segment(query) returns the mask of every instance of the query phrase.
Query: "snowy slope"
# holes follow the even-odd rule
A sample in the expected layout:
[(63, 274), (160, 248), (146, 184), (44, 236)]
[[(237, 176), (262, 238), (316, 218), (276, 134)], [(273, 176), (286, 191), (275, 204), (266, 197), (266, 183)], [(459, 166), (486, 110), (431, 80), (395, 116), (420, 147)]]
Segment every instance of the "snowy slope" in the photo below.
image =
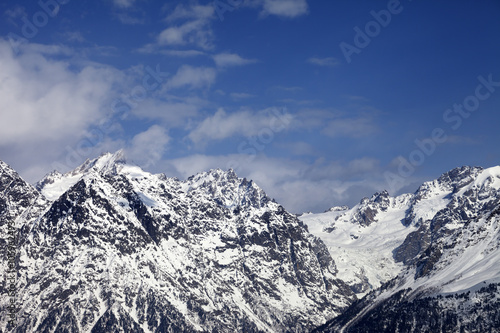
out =
[[(345, 281), (356, 292), (358, 297), (362, 297), (368, 292), (381, 286), (381, 284), (395, 277), (402, 272), (404, 265), (393, 258), (393, 250), (401, 245), (408, 234), (416, 229), (412, 227), (406, 227), (402, 222), (410, 205), (413, 195), (403, 195), (396, 198), (390, 198), (386, 192), (362, 200), (361, 203), (351, 209), (343, 211), (330, 211), (320, 214), (309, 214), (303, 215), (299, 218), (308, 226), (310, 232), (324, 241), (337, 265), (338, 271), (338, 277)], [(373, 221), (367, 225), (366, 212), (370, 210)], [(365, 212), (365, 219), (360, 218), (360, 212)]]

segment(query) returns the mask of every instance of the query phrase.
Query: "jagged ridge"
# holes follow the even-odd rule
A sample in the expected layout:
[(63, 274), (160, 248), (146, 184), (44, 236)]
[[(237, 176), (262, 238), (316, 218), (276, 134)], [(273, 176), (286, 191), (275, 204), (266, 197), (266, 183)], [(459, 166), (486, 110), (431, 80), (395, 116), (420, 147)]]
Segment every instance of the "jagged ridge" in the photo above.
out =
[[(54, 172), (37, 184), (38, 191), (16, 178), (30, 198), (25, 205), (34, 214), (26, 216), (16, 210), (11, 214), (18, 219), (20, 232), (18, 255), (18, 298), (20, 307), (16, 332), (39, 331), (108, 332), (130, 331), (141, 332), (190, 332), (194, 331), (215, 332), (243, 331), (248, 332), (288, 331), (305, 332), (339, 313), (356, 298), (350, 289), (336, 277), (335, 264), (321, 241), (307, 232), (302, 222), (269, 197), (252, 181), (238, 178), (233, 171), (212, 170), (192, 177), (185, 181), (147, 173), (137, 167), (126, 164), (122, 154), (104, 154), (98, 159), (86, 161), (81, 167), (63, 175)], [(2, 171), (0, 192), (10, 188), (7, 179), (9, 173)], [(13, 195), (9, 200), (22, 203)], [(6, 304), (3, 300), (0, 307), (5, 310)], [(2, 332), (7, 322), (1, 321)]]

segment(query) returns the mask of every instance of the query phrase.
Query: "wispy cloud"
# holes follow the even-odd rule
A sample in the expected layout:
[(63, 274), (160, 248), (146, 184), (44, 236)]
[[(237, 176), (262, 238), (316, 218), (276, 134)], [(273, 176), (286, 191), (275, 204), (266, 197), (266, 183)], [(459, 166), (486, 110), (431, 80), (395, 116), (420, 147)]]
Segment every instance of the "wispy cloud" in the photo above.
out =
[(188, 6), (181, 4), (176, 7), (172, 13), (167, 16), (166, 21), (168, 22), (172, 22), (180, 20), (206, 20), (214, 18), (215, 13), (214, 8), (211, 4), (207, 5), (194, 5)]
[(128, 25), (133, 25), (142, 24), (146, 23), (146, 18), (145, 13), (140, 7), (135, 5), (138, 0), (113, 0), (113, 4), (115, 8), (115, 13), (112, 15), (122, 23)]
[[(212, 5), (203, 6), (199, 5), (186, 6), (182, 4), (177, 6), (171, 14), (167, 16), (166, 21), (170, 26), (161, 32), (157, 39), (158, 44), (164, 46), (168, 45), (173, 46), (194, 45), (204, 50), (208, 50), (214, 47), (213, 42), (214, 36), (211, 25), (211, 22), (215, 17), (214, 9)], [(176, 22), (182, 21), (181, 24)]]
[[(205, 118), (188, 136), (191, 141), (197, 145), (202, 146), (210, 141), (226, 139), (235, 136), (239, 136), (248, 137), (258, 135), (261, 130), (275, 126), (273, 122), (277, 121), (276, 111), (275, 107), (256, 112), (249, 110), (244, 110), (232, 113), (226, 113), (223, 109), (219, 109), (213, 116)], [(292, 116), (291, 114), (280, 114), (280, 121), (286, 125), (290, 123)]]
[(175, 75), (167, 81), (166, 85), (166, 89), (173, 89), (177, 88), (186, 87), (190, 89), (196, 89), (208, 87), (214, 83), (216, 78), (216, 71), (214, 68), (206, 67), (195, 67), (188, 65), (184, 65), (180, 67)]
[(172, 26), (162, 31), (158, 37), (158, 43), (163, 46), (168, 45), (179, 46), (191, 44), (195, 45), (203, 49), (213, 49), (213, 33), (207, 22), (202, 20), (195, 20), (183, 24), (179, 26)]
[(240, 66), (249, 64), (257, 62), (257, 60), (253, 59), (246, 59), (242, 57), (237, 54), (231, 53), (219, 53), (221, 54), (214, 55), (213, 58), (215, 62), (217, 67), (221, 67), (222, 68), (227, 67)]
[(336, 138), (341, 137), (358, 139), (378, 133), (380, 129), (377, 120), (377, 110), (367, 105), (357, 105), (355, 106), (346, 106), (345, 109), (325, 108), (305, 108), (298, 111), (294, 120), (294, 127), (309, 130), (314, 130), (329, 137)]
[(273, 15), (289, 18), (293, 18), (304, 15), (308, 13), (308, 5), (306, 0), (264, 0), (263, 6), (263, 10), (261, 13), (262, 16)]
[(332, 67), (336, 66), (340, 63), (336, 58), (330, 57), (324, 58), (312, 57), (308, 59), (307, 62), (311, 64), (326, 67)]

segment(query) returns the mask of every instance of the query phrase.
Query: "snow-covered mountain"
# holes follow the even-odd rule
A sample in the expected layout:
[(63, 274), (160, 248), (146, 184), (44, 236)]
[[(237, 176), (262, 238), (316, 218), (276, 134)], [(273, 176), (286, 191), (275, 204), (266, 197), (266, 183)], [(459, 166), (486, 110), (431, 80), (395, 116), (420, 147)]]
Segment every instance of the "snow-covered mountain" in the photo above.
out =
[[(461, 167), (444, 174), (437, 180), (424, 183), (414, 194), (391, 198), (386, 193), (378, 194), (343, 213), (326, 213), (318, 216), (310, 215), (302, 217), (313, 233), (322, 237), (329, 247), (339, 267), (339, 276), (352, 286), (364, 279), (368, 285), (381, 287), (372, 291), (364, 298), (356, 302), (341, 315), (316, 330), (316, 332), (500, 332), (500, 166), (488, 169)], [(342, 275), (343, 259), (362, 262), (346, 263), (347, 271)]]
[[(254, 182), (238, 178), (233, 171), (214, 170), (196, 175), (184, 181), (162, 175), (154, 175), (126, 163), (122, 152), (87, 161), (81, 166), (65, 175), (53, 171), (33, 187), (25, 182), (6, 164), (0, 162), (0, 230), (4, 232), (7, 222), (14, 220), (18, 231), (16, 299), (18, 308), (16, 332), (306, 332), (341, 313), (356, 297), (350, 288), (338, 278), (335, 264), (322, 241), (309, 233), (303, 223), (270, 198)], [(5, 313), (8, 302), (5, 278), (0, 290), (0, 310)], [(4, 315), (0, 320), (0, 332), (7, 332), (7, 320)], [(2, 255), (2, 276), (6, 271), (6, 257)]]
[[(160, 174), (153, 175), (127, 163), (122, 152), (100, 156), (65, 174), (52, 172), (34, 186), (28, 184), (5, 163), (0, 162), (0, 231), (6, 236), (14, 224), (17, 232), (16, 269), (17, 332), (310, 332), (500, 332), (500, 167), (487, 169), (468, 167), (457, 168), (432, 181), (424, 183), (415, 193), (392, 197), (385, 191), (363, 199), (354, 207), (334, 207), (321, 214), (303, 214), (298, 218), (266, 195), (253, 181), (239, 178), (233, 171), (212, 170), (195, 175), (183, 181)], [(4, 279), (0, 287), (0, 332), (8, 332), (6, 313), (9, 305), (7, 273), (10, 252), (2, 252), (0, 271)], [(0, 238), (4, 248), (11, 239)]]

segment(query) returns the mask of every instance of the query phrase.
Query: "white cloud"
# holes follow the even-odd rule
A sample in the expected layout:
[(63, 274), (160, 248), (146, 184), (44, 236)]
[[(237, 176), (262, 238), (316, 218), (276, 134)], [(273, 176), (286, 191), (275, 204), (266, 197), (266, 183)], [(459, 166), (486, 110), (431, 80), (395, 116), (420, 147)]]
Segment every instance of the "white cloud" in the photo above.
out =
[(308, 63), (320, 66), (327, 67), (333, 67), (338, 65), (340, 63), (339, 62), (336, 58), (330, 57), (324, 58), (312, 57), (307, 60)]
[(14, 55), (8, 42), (0, 40), (0, 81), (2, 85), (0, 92), (0, 145), (31, 143), (46, 140), (54, 141), (65, 137), (82, 135), (88, 126), (103, 118), (108, 111), (103, 107), (110, 98), (113, 85), (122, 80), (120, 72), (112, 68), (93, 64), (84, 67), (76, 71), (70, 70), (68, 62), (53, 60), (44, 54), (56, 54), (58, 47), (30, 45), (21, 46), (19, 56)]
[(155, 164), (161, 159), (164, 152), (166, 151), (168, 143), (170, 142), (170, 138), (165, 129), (158, 125), (153, 125), (147, 130), (138, 134), (132, 139), (130, 147), (127, 150), (127, 157), (131, 159), (131, 160), (144, 168), (148, 168)]
[(308, 5), (306, 0), (264, 0), (263, 6), (263, 10), (262, 15), (275, 15), (290, 18), (292, 18), (307, 14), (308, 12)]
[(80, 164), (87, 158), (96, 156), (104, 150), (117, 150), (122, 145), (118, 142), (111, 140), (107, 136), (119, 130), (119, 125), (110, 126), (105, 132), (98, 132), (97, 136), (89, 134), (102, 122), (113, 117), (112, 102), (118, 92), (123, 90), (128, 81), (124, 73), (111, 67), (90, 62), (73, 61), (73, 50), (63, 47), (31, 43), (17, 45), (17, 51), (15, 56), (8, 42), (0, 39), (0, 158), (10, 163), (29, 181), (37, 181), (46, 173), (56, 168), (66, 171)]
[(213, 31), (207, 26), (207, 22), (200, 20), (195, 21), (188, 22), (178, 26), (170, 27), (162, 31), (158, 37), (158, 43), (163, 46), (167, 45), (180, 46), (190, 44), (195, 45), (203, 49), (213, 49)]
[[(179, 46), (191, 44), (206, 50), (213, 48), (213, 40), (214, 38), (211, 26), (211, 21), (214, 17), (214, 9), (212, 5), (200, 6), (202, 5), (195, 5), (187, 7), (183, 5), (178, 5), (173, 12), (166, 19), (167, 22), (172, 25), (161, 32), (156, 40), (160, 46)], [(177, 25), (173, 25), (175, 21), (179, 21), (180, 20), (185, 21), (182, 23)]]
[(167, 89), (170, 89), (183, 87), (187, 87), (191, 89), (196, 89), (208, 87), (214, 83), (216, 78), (216, 71), (214, 68), (204, 67), (193, 67), (188, 65), (184, 65), (180, 67), (175, 75), (167, 81), (166, 86)]
[(210, 4), (204, 6), (202, 5), (192, 5), (188, 7), (180, 3), (174, 10), (171, 14), (167, 16), (166, 21), (170, 22), (173, 21), (188, 19), (201, 20), (207, 20), (213, 18), (215, 13), (214, 6)]
[(254, 63), (257, 61), (254, 59), (247, 59), (243, 58), (237, 54), (227, 53), (223, 53), (215, 55), (213, 57), (217, 67), (225, 67), (240, 66)]
[(204, 144), (211, 140), (222, 140), (236, 135), (240, 136), (249, 137), (258, 135), (265, 132), (268, 137), (270, 132), (274, 135), (278, 131), (287, 128), (291, 121), (292, 117), (291, 115), (276, 108), (271, 108), (256, 112), (245, 110), (228, 114), (223, 109), (219, 109), (214, 115), (203, 120), (187, 137), (197, 145)]

